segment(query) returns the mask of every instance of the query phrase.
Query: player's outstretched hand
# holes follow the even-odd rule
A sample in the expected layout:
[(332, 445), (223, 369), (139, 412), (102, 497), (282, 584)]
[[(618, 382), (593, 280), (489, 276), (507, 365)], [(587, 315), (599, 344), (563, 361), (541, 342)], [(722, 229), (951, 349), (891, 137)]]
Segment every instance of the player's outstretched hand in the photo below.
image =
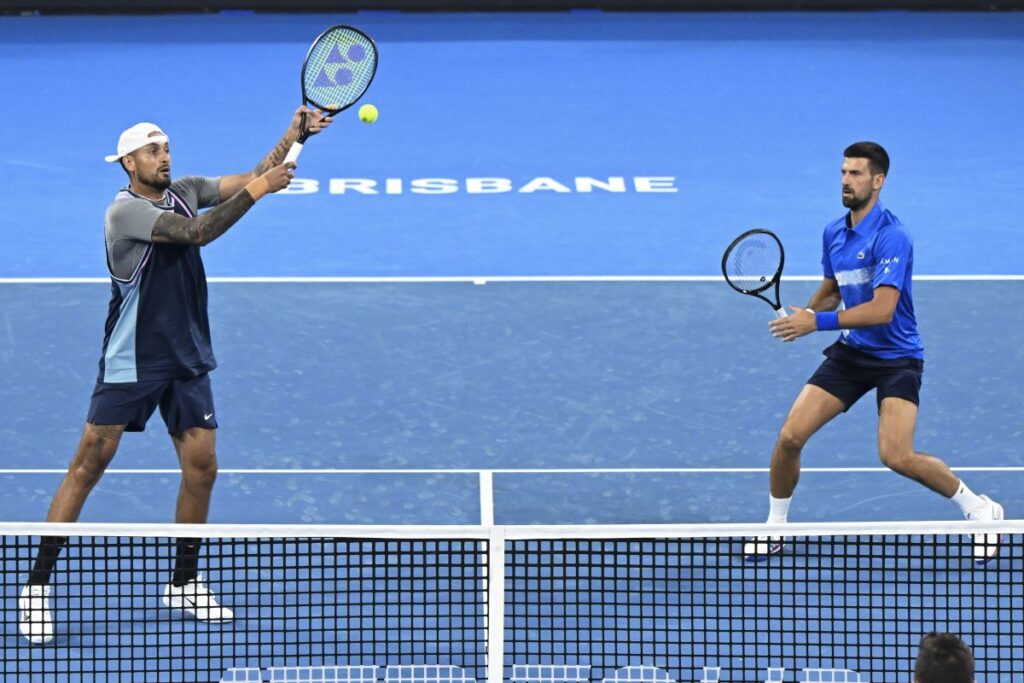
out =
[(287, 187), (294, 175), (293, 171), (296, 166), (294, 163), (288, 162), (273, 167), (260, 176), (268, 182), (270, 192), (276, 192)]
[(329, 116), (327, 112), (312, 110), (303, 105), (296, 109), (291, 125), (297, 136), (302, 134), (304, 128), (307, 136), (315, 135), (326, 129), (333, 122), (333, 118)]
[(787, 342), (793, 341), (798, 338), (806, 335), (817, 330), (816, 316), (807, 309), (796, 306), (790, 306), (793, 312), (784, 318), (776, 319), (769, 322), (770, 329), (773, 336)]

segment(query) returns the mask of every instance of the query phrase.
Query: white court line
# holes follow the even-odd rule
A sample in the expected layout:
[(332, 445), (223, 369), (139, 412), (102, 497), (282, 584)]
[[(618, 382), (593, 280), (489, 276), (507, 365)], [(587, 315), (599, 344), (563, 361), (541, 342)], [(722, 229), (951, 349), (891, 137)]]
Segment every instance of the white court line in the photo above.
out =
[(481, 516), (480, 524), (483, 526), (494, 526), (494, 520), (493, 472), (488, 470), (479, 472), (479, 485)]
[[(729, 474), (768, 473), (769, 467), (698, 468), (610, 468), (606, 469), (582, 468), (549, 468), (495, 469), (482, 470), (472, 469), (274, 469), (247, 468), (243, 469), (219, 468), (218, 474), (277, 475), (435, 475), (459, 474), (480, 476), (488, 473), (505, 475), (528, 474)], [(874, 473), (891, 472), (887, 467), (803, 467), (801, 473)], [(952, 471), (969, 472), (1024, 472), (1024, 466), (968, 466), (964, 467), (952, 467)], [(107, 469), (105, 474), (180, 475), (180, 469)], [(65, 474), (67, 469), (23, 469), (9, 468), (0, 470), (0, 475), (45, 474)]]
[[(536, 276), (513, 276), (480, 275), (476, 276), (396, 277), (288, 276), (278, 277), (209, 277), (208, 282), (215, 283), (282, 284), (287, 283), (307, 284), (330, 283), (464, 283), (482, 284), (496, 282), (542, 283), (547, 282), (722, 282), (722, 275), (697, 275), (693, 276), (675, 275), (567, 276), (554, 275)], [(1024, 274), (963, 274), (959, 275), (914, 275), (914, 281), (947, 281), (954, 282), (977, 281), (1024, 281)], [(7, 284), (105, 284), (111, 282), (107, 277), (40, 277), (36, 278), (0, 278), (0, 285)], [(815, 282), (822, 279), (822, 275), (791, 275), (782, 277), (784, 281), (802, 281)]]

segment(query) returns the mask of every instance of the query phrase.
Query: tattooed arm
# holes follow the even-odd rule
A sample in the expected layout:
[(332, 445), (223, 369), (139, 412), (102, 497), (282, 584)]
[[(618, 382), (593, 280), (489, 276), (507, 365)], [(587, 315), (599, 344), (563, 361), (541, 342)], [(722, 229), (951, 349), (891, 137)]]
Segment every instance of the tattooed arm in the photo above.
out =
[(303, 125), (302, 114), (306, 113), (305, 127), (312, 136), (328, 127), (333, 119), (326, 116), (321, 112), (313, 111), (304, 106), (297, 109), (290, 125), (286, 132), (264, 159), (259, 162), (252, 172), (240, 174), (222, 176), (220, 182), (220, 201), (225, 201), (233, 196), (248, 183), (268, 170), (282, 163), (293, 142), (297, 141)]
[(228, 199), (212, 209), (193, 218), (189, 218), (170, 211), (165, 211), (158, 217), (153, 225), (151, 238), (153, 242), (197, 245), (205, 246), (220, 236), (232, 226), (263, 196), (286, 187), (293, 176), (294, 163), (276, 165), (250, 181)]

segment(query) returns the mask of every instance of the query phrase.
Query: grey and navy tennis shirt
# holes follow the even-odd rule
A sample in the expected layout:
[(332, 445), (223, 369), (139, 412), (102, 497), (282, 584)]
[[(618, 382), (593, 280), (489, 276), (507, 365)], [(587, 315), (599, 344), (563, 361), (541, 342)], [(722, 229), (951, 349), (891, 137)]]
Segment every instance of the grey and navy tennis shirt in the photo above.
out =
[(902, 223), (879, 202), (854, 229), (849, 227), (847, 214), (827, 226), (824, 231), (822, 264), (825, 277), (836, 279), (845, 309), (873, 300), (875, 288), (892, 285), (901, 293), (892, 320), (887, 324), (864, 328), (843, 329), (840, 340), (851, 347), (879, 358), (889, 359), (910, 357), (923, 359), (923, 349), (915, 318), (912, 294), (913, 247), (911, 238)]
[(172, 183), (161, 202), (154, 202), (122, 187), (105, 213), (105, 239), (108, 267), (113, 283), (99, 368), (99, 382), (123, 383), (199, 376), (215, 368), (216, 361), (212, 350), (207, 310), (207, 284), (199, 246), (152, 243), (152, 226), (165, 211), (172, 211), (186, 217), (195, 217), (197, 210), (219, 203), (219, 178), (185, 177)]

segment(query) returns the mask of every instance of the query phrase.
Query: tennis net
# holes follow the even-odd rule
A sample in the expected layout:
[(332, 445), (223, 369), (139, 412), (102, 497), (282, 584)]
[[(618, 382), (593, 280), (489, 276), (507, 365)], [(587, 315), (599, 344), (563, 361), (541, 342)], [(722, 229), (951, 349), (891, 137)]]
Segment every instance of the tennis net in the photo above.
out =
[[(979, 682), (1024, 682), (1024, 521), (990, 523), (791, 524), (782, 529), (760, 525), (568, 527), (421, 527), (101, 525), (2, 524), (4, 594), (3, 681), (305, 681), (323, 683), (441, 683), (474, 681), (528, 683), (642, 683), (715, 681), (908, 682), (921, 635), (933, 630), (958, 633), (974, 649)], [(163, 603), (176, 555), (176, 537), (203, 538), (198, 566), (203, 581), (233, 618), (205, 621)], [(53, 626), (52, 641), (31, 644), (19, 631), (26, 604), (21, 596), (42, 537), (69, 536), (52, 573), (48, 600)], [(761, 563), (745, 561), (744, 539), (785, 531), (784, 552)], [(972, 556), (972, 533), (1001, 534), (1000, 557), (981, 567)]]

